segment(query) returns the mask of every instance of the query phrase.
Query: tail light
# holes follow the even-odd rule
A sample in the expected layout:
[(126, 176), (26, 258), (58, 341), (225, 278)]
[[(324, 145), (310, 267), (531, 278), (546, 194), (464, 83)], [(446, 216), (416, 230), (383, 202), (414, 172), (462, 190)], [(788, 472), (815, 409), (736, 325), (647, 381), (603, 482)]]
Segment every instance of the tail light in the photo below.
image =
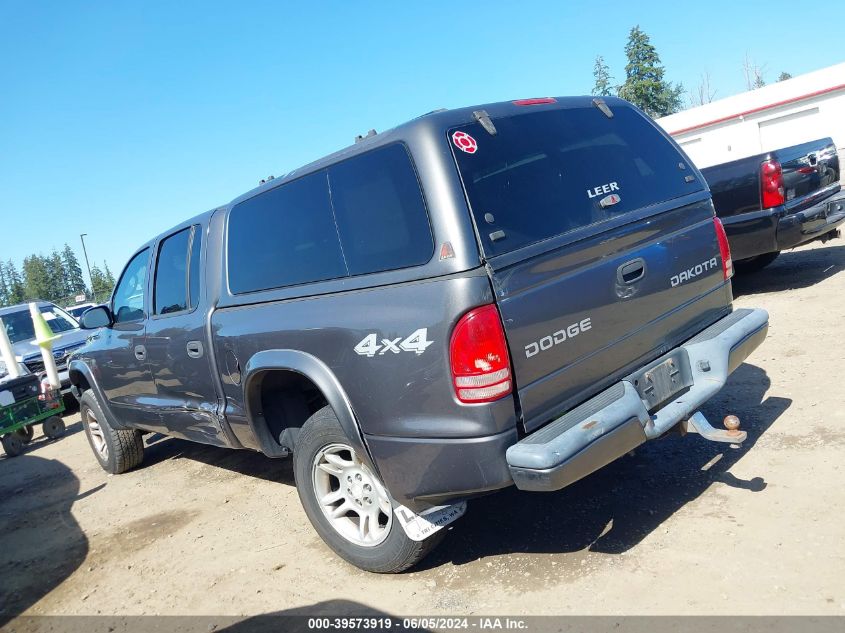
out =
[(464, 315), (455, 326), (450, 343), (450, 358), (453, 383), (458, 400), (464, 403), (478, 403), (494, 401), (512, 392), (512, 385), (509, 354), (499, 313), (493, 304), (472, 310)]
[(713, 217), (722, 263), (724, 279), (727, 280), (733, 276), (734, 272), (729, 243), (722, 221), (717, 217)]
[(761, 164), (760, 180), (761, 182), (761, 202), (764, 209), (778, 206), (783, 204), (785, 200), (784, 195), (783, 175), (781, 164), (773, 160), (768, 160)]

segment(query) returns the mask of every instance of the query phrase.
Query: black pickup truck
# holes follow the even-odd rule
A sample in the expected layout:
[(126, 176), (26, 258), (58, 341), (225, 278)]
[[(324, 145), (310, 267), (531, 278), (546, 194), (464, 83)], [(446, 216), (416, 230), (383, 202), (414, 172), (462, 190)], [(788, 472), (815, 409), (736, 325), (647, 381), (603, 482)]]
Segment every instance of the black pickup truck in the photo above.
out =
[(845, 219), (845, 200), (836, 196), (840, 191), (840, 167), (835, 145), (829, 137), (712, 166), (701, 170), (710, 188), (717, 216), (721, 218), (729, 239), (732, 255), (738, 271), (758, 270), (774, 261), (780, 252), (817, 239), (825, 240), (837, 236), (837, 228)]

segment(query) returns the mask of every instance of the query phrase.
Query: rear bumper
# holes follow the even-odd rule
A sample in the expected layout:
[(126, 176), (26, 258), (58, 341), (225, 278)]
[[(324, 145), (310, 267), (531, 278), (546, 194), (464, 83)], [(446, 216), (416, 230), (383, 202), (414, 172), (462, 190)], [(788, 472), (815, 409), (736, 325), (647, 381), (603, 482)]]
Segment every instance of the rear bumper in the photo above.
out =
[(840, 226), (845, 220), (845, 198), (841, 197), (827, 199), (808, 209), (789, 215), (783, 216), (778, 220), (776, 238), (778, 250), (785, 250), (813, 240), (826, 234)]
[(791, 212), (784, 206), (722, 218), (729, 241), (734, 260), (741, 260), (767, 253), (789, 249), (814, 240), (834, 230), (845, 222), (845, 199), (838, 192), (804, 210)]
[[(508, 448), (506, 458), (514, 483), (522, 490), (547, 491), (563, 488), (614, 460), (647, 440), (658, 437), (689, 417), (705, 402), (720, 390), (729, 376), (765, 338), (768, 328), (768, 314), (763, 310), (742, 309), (732, 313), (663, 357), (632, 374), (590, 400)], [(683, 381), (684, 389), (650, 413), (637, 388), (653, 370), (670, 359), (678, 365), (678, 381)]]

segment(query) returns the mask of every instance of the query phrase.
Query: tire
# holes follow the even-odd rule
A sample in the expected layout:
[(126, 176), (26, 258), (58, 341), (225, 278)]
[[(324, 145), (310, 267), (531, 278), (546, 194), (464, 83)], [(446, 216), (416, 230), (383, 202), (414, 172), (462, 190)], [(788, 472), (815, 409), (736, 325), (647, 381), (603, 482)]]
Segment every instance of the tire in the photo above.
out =
[(21, 439), (24, 444), (30, 443), (33, 438), (34, 434), (34, 426), (30, 425), (19, 429), (14, 432)]
[(83, 394), (80, 403), (80, 413), (87, 438), (94, 454), (101, 467), (110, 474), (121, 474), (137, 466), (142, 462), (144, 446), (140, 431), (134, 430), (118, 430), (111, 427), (99, 403), (91, 390), (87, 390)]
[(52, 416), (43, 421), (42, 425), (42, 429), (45, 436), (50, 439), (57, 439), (63, 436), (66, 428), (64, 422), (60, 416)]
[[(422, 542), (410, 540), (394, 515), (390, 497), (380, 480), (357, 456), (331, 408), (327, 406), (314, 413), (306, 422), (297, 438), (294, 454), (294, 474), (298, 493), (305, 512), (316, 531), (329, 547), (342, 558), (361, 569), (378, 573), (397, 573), (412, 567), (430, 552), (443, 538), (444, 529)], [(357, 514), (360, 506), (369, 516), (364, 521), (366, 534), (362, 540), (360, 528), (363, 514)], [(348, 508), (335, 519), (330, 519), (327, 512)], [(322, 504), (319, 498), (337, 496), (331, 504)], [(317, 465), (335, 469), (332, 474)], [(344, 478), (348, 487), (345, 491), (340, 485)]]
[(20, 455), (23, 451), (24, 447), (24, 443), (21, 437), (15, 433), (11, 433), (0, 438), (2, 445), (7, 457), (14, 457)]
[(780, 251), (777, 251), (768, 253), (741, 260), (735, 261), (736, 271), (740, 274), (746, 274), (756, 272), (761, 270), (776, 260), (780, 253)]

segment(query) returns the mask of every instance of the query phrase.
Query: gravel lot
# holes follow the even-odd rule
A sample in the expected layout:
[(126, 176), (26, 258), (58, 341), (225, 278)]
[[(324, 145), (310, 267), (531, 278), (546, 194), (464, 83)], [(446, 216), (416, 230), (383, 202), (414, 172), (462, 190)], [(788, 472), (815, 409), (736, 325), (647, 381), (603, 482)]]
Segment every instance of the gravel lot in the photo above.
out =
[(841, 329), (845, 307), (845, 242), (839, 240), (786, 253), (764, 272), (735, 280), (736, 306), (765, 307), (771, 314), (770, 338), (733, 376), (727, 388), (704, 411), (714, 423), (730, 412), (739, 415), (750, 438), (739, 450), (691, 436), (653, 442), (566, 490), (548, 494), (508, 491), (472, 502), (466, 516), (454, 524), (444, 544), (415, 571), (398, 576), (379, 576), (359, 571), (334, 557), (313, 532), (299, 504), (289, 462), (148, 435), (145, 465), (123, 476), (107, 476), (94, 461), (76, 414), (68, 417), (69, 435), (55, 443), (38, 436), (24, 456), (0, 459), (0, 622), (16, 614), (184, 614), (253, 615), (341, 599), (394, 614), (845, 614), (845, 484), (845, 399)]

